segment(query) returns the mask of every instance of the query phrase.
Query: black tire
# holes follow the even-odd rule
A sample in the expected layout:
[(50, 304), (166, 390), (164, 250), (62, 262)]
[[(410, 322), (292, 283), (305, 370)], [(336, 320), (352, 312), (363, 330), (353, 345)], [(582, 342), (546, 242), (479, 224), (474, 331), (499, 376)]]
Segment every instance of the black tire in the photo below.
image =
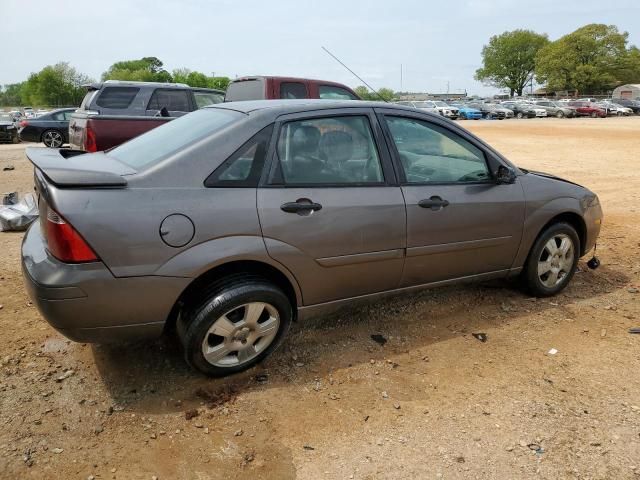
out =
[(17, 135), (15, 135), (12, 139), (12, 143), (15, 144), (21, 143), (20, 142), (20, 137)]
[(520, 119), (524, 118), (524, 116), (522, 112), (517, 112), (516, 116), (519, 120)]
[(41, 140), (48, 148), (60, 148), (64, 143), (64, 135), (58, 130), (54, 129), (50, 129), (42, 133)]
[(565, 112), (559, 111), (556, 113), (556, 117), (560, 119), (563, 118), (564, 118), (565, 114), (563, 113)]
[(593, 112), (590, 114), (591, 118), (596, 118), (597, 116), (597, 112)]
[[(581, 249), (580, 240), (576, 230), (570, 225), (564, 222), (560, 222), (547, 227), (539, 236), (535, 242), (529, 254), (522, 276), (524, 286), (531, 295), (538, 297), (546, 297), (555, 295), (564, 289), (570, 281), (575, 272)], [(562, 235), (570, 239), (572, 243), (573, 254), (573, 258), (570, 269), (560, 278), (558, 283), (554, 286), (550, 287), (544, 284), (538, 272), (538, 263), (541, 259), (546, 244), (552, 239)]]
[(459, 119), (462, 120), (466, 120), (467, 118), (465, 113), (460, 113), (459, 115)]
[[(215, 283), (198, 297), (190, 301), (191, 306), (187, 306), (177, 322), (177, 332), (183, 347), (186, 361), (192, 367), (209, 376), (220, 377), (244, 371), (259, 363), (279, 346), (289, 330), (293, 315), (292, 306), (286, 294), (279, 288), (264, 278), (252, 275), (232, 275)], [(237, 365), (221, 366), (210, 363), (204, 358), (203, 343), (210, 327), (222, 316), (237, 311), (250, 302), (262, 302), (274, 307), (279, 316), (279, 326), (274, 339), (256, 356), (244, 363)]]

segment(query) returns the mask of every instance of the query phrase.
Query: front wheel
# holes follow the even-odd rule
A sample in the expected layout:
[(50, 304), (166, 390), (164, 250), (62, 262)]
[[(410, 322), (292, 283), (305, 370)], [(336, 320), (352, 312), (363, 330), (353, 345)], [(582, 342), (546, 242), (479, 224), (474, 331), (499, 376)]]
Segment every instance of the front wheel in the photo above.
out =
[(564, 117), (564, 113), (565, 112), (559, 111), (556, 113), (556, 117), (560, 119)]
[(596, 118), (597, 116), (597, 112), (592, 112), (590, 116), (592, 117), (590, 118)]
[(242, 276), (227, 280), (213, 287), (181, 315), (177, 323), (177, 330), (184, 350), (186, 361), (194, 368), (209, 376), (220, 377), (246, 370), (261, 361), (279, 346), (290, 326), (293, 313), (291, 303), (282, 290), (261, 277), (249, 276)]
[(531, 250), (523, 274), (523, 280), (528, 291), (533, 295), (539, 297), (545, 297), (555, 295), (565, 288), (575, 273), (580, 251), (580, 240), (574, 228), (566, 223), (557, 223), (549, 227), (539, 236)]
[(522, 119), (524, 116), (525, 115), (521, 112), (518, 112), (516, 115), (516, 116), (518, 119)]

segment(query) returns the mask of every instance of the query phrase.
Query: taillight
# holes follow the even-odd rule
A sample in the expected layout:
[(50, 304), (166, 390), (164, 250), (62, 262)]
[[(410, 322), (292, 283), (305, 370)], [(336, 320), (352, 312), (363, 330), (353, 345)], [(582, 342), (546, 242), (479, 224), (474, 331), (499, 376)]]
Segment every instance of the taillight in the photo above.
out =
[(97, 152), (97, 145), (96, 140), (95, 133), (89, 125), (86, 125), (85, 130), (84, 146), (84, 150), (88, 152)]
[(27, 126), (28, 126), (29, 123), (25, 120), (21, 120), (23, 121), (20, 121), (20, 126), (23, 128)]
[(55, 257), (60, 260), (67, 263), (78, 263), (98, 261), (98, 257), (91, 248), (75, 229), (56, 212), (49, 207), (47, 209), (46, 224), (47, 240), (49, 252)]

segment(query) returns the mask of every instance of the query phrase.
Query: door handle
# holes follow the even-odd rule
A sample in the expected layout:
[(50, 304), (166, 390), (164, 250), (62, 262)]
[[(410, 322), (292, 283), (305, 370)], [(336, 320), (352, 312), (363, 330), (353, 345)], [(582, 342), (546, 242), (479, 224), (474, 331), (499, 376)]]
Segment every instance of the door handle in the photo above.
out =
[(299, 199), (295, 202), (288, 202), (281, 205), (280, 209), (285, 212), (290, 213), (297, 213), (301, 215), (308, 214), (322, 209), (322, 205), (318, 203), (313, 202), (308, 199)]
[(432, 210), (436, 211), (448, 206), (450, 201), (444, 200), (438, 196), (433, 196), (428, 199), (419, 200), (418, 205), (423, 208), (429, 208)]

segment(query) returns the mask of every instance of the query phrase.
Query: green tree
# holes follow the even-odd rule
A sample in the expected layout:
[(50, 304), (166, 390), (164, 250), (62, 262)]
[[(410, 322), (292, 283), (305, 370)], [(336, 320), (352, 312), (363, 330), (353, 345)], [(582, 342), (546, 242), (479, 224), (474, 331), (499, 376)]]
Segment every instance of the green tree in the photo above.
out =
[(530, 30), (520, 30), (508, 31), (490, 38), (489, 43), (482, 48), (482, 67), (476, 70), (475, 79), (496, 87), (509, 89), (511, 97), (516, 93), (521, 96), (524, 89), (532, 80), (535, 68), (535, 61), (538, 51), (550, 42), (545, 34), (539, 34)]
[(0, 106), (22, 106), (21, 89), (24, 82), (19, 83), (3, 85), (5, 86), (0, 89)]
[(354, 89), (354, 91), (362, 100), (373, 101), (391, 101), (395, 100), (397, 96), (395, 92), (391, 89), (383, 87), (378, 90), (377, 93), (370, 91), (367, 87), (363, 86), (359, 86)]
[(229, 77), (223, 76), (219, 76), (221, 77), (209, 77), (209, 82), (208, 87), (226, 91), (231, 80)]
[(546, 84), (549, 90), (577, 90), (584, 94), (591, 94), (605, 92), (619, 84), (640, 80), (640, 53), (636, 47), (627, 47), (629, 33), (625, 32), (620, 33), (615, 25), (589, 24), (549, 44), (539, 51), (536, 61), (536, 77), (539, 82)]
[(27, 104), (35, 106), (75, 106), (80, 104), (86, 92), (82, 86), (91, 81), (87, 76), (79, 72), (66, 62), (61, 62), (51, 66), (47, 66), (37, 73), (33, 73), (29, 76), (28, 80), (21, 85), (20, 90), (20, 98), (22, 105)]
[(142, 81), (169, 82), (173, 81), (171, 74), (163, 68), (163, 62), (156, 57), (145, 57), (138, 60), (130, 60), (117, 62), (112, 65), (107, 71), (102, 74), (102, 80), (107, 80), (111, 79), (116, 80)]

